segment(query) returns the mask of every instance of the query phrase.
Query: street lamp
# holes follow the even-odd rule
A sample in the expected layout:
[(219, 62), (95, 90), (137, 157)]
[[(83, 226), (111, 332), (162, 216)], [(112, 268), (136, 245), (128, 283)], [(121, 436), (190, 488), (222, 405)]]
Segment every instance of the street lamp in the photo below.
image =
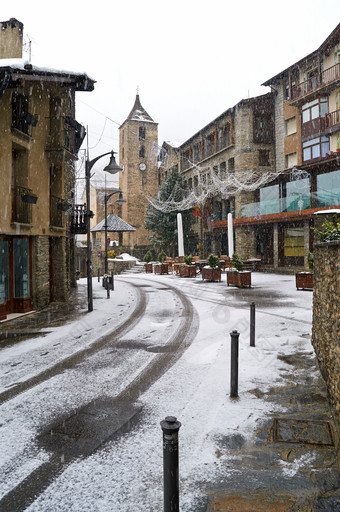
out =
[(123, 198), (122, 192), (119, 188), (118, 190), (108, 194), (105, 193), (104, 199), (105, 211), (104, 216), (105, 214), (105, 272), (104, 272), (107, 276), (108, 272), (108, 256), (107, 254), (108, 252), (107, 247), (108, 249), (107, 238), (107, 204), (109, 199), (115, 194), (119, 193), (119, 196), (116, 202), (119, 205), (121, 205), (127, 201)]
[(87, 281), (88, 303), (88, 310), (89, 312), (93, 311), (93, 303), (92, 280), (92, 250), (91, 241), (90, 224), (90, 220), (93, 216), (93, 213), (90, 209), (90, 180), (91, 176), (90, 172), (96, 162), (101, 158), (107, 155), (111, 155), (109, 163), (104, 169), (104, 171), (115, 174), (123, 169), (116, 163), (114, 155), (116, 153), (112, 151), (103, 154), (97, 157), (90, 161), (88, 157), (88, 151), (87, 156), (85, 163), (86, 196), (86, 222), (87, 244)]

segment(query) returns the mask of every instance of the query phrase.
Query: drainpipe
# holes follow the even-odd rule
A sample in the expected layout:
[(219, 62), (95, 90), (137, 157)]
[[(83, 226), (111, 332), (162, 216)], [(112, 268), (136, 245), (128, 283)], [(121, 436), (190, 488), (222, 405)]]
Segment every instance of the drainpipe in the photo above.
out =
[(5, 71), (5, 76), (3, 81), (0, 87), (0, 101), (2, 97), (4, 95), (5, 91), (7, 88), (11, 77), (11, 73), (9, 71)]

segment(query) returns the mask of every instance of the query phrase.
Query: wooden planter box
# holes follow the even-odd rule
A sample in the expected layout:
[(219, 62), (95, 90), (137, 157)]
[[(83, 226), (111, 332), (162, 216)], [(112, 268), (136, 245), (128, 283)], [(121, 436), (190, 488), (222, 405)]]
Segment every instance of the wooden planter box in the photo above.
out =
[(311, 272), (299, 272), (295, 274), (296, 280), (296, 286), (297, 290), (302, 289), (313, 289), (313, 273)]
[(231, 271), (227, 271), (227, 285), (233, 285), (239, 287), (251, 287), (251, 273), (250, 271), (246, 271), (238, 272), (240, 271), (229, 270)]
[(145, 263), (145, 272), (148, 273), (152, 273), (153, 271), (153, 267), (152, 263)]
[(215, 281), (221, 281), (221, 269), (217, 268), (205, 268), (203, 267), (201, 272), (203, 281), (204, 280)]
[(168, 264), (164, 263), (162, 264), (155, 264), (154, 267), (154, 273), (157, 274), (168, 274)]
[(196, 266), (194, 265), (180, 265), (179, 268), (179, 273), (180, 277), (196, 277)]

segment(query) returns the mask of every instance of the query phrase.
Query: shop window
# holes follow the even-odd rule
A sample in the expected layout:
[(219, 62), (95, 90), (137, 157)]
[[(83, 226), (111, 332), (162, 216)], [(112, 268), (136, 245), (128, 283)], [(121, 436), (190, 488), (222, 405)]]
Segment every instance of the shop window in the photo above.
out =
[(284, 257), (304, 257), (304, 229), (297, 227), (288, 227), (284, 229)]
[(7, 301), (9, 298), (9, 277), (10, 279), (9, 272), (9, 242), (5, 240), (0, 240), (0, 303)]
[(13, 258), (14, 280), (14, 298), (25, 298), (30, 296), (30, 288), (29, 265), (29, 238), (13, 238)]

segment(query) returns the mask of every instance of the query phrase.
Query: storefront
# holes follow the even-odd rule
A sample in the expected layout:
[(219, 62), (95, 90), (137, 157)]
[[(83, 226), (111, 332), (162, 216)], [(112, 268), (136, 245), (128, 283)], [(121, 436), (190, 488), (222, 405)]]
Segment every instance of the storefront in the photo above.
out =
[(5, 236), (0, 236), (0, 319), (4, 319), (9, 313), (22, 313), (32, 310), (33, 305), (32, 296), (32, 250), (31, 237), (26, 236)]

